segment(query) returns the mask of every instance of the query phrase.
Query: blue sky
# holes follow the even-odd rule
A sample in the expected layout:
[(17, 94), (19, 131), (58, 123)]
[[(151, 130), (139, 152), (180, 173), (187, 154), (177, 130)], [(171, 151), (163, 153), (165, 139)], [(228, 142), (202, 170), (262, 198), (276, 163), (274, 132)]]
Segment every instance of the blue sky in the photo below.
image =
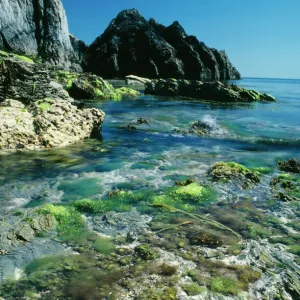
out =
[(94, 0), (62, 0), (67, 13), (70, 32), (89, 44), (105, 30), (111, 20), (123, 9), (137, 8), (146, 19), (152, 17), (164, 25), (169, 25), (177, 19), (189, 35), (194, 35), (209, 46), (220, 50), (225, 49), (234, 66), (246, 77), (300, 78), (300, 0), (172, 0), (114, 0), (110, 1)]

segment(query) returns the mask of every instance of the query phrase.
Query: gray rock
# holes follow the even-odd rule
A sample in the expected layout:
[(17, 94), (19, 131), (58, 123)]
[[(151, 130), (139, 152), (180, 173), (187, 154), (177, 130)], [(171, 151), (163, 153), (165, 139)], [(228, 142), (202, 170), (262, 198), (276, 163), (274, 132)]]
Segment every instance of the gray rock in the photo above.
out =
[(66, 15), (61, 0), (2, 0), (0, 3), (0, 9), (1, 13), (0, 20), (0, 49), (33, 56), (38, 56), (42, 58), (48, 63), (52, 65), (60, 65), (67, 68), (81, 69), (80, 64), (81, 55), (80, 52), (84, 51), (84, 47), (72, 38), (70, 39)]
[(22, 275), (22, 269), (31, 262), (36, 259), (42, 258), (46, 256), (63, 255), (67, 255), (71, 251), (67, 249), (60, 243), (51, 239), (35, 239), (34, 241), (18, 248), (7, 255), (3, 256), (0, 256), (0, 283), (7, 279), (19, 279)]
[(150, 224), (152, 217), (145, 215), (141, 215), (135, 208), (129, 212), (119, 213), (114, 212), (110, 212), (102, 216), (96, 216), (88, 218), (88, 224), (97, 232), (107, 235), (115, 236), (120, 235), (126, 236), (126, 235), (134, 238), (138, 236), (138, 234), (143, 233), (148, 227), (149, 222)]

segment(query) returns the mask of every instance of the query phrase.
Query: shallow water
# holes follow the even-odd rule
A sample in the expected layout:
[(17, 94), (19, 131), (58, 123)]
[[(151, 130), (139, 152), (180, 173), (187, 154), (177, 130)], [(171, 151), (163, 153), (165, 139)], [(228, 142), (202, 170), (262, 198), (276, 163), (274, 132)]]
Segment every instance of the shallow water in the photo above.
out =
[[(7, 299), (33, 299), (178, 299), (205, 299), (220, 299), (216, 292), (236, 300), (233, 296), (249, 288), (249, 299), (262, 299), (283, 292), (288, 283), (300, 285), (288, 272), (300, 275), (300, 270), (291, 253), (298, 253), (299, 204), (292, 202), (286, 205), (273, 195), (269, 182), (278, 175), (277, 161), (294, 157), (300, 160), (300, 80), (260, 79), (248, 78), (235, 82), (244, 87), (272, 94), (278, 100), (273, 103), (246, 103), (226, 104), (187, 99), (173, 99), (144, 95), (119, 101), (111, 100), (95, 102), (86, 102), (86, 106), (102, 109), (107, 114), (102, 129), (103, 140), (87, 140), (66, 148), (43, 151), (26, 152), (0, 156), (0, 211), (3, 231), (11, 220), (23, 219), (22, 227), (34, 222), (31, 214), (37, 211), (26, 208), (43, 207), (37, 213), (41, 216), (49, 203), (73, 204), (58, 207), (58, 215), (52, 212), (58, 222), (54, 231), (38, 232), (32, 242), (19, 244), (3, 255), (0, 247), (0, 281), (4, 280), (0, 292)], [(207, 170), (216, 161), (234, 161), (250, 168), (265, 167), (269, 169), (252, 188), (243, 189), (239, 181), (215, 183), (208, 178)], [(195, 121), (202, 121), (212, 130), (208, 136), (198, 136), (186, 133)], [(99, 211), (89, 212), (84, 205), (80, 208), (80, 199), (104, 200), (95, 202)], [(189, 284), (199, 282), (196, 293), (205, 293), (199, 298), (187, 297)], [(174, 188), (175, 182), (190, 178), (199, 183)], [(175, 214), (155, 206), (161, 203), (179, 208)], [(261, 278), (251, 269), (252, 265), (264, 274)], [(268, 265), (266, 270), (266, 254), (275, 264)], [(213, 222), (207, 224), (197, 217), (202, 216)], [(201, 277), (186, 275), (190, 270)], [(270, 275), (276, 271), (279, 275), (275, 279)], [(281, 244), (296, 247), (290, 250)], [(232, 235), (232, 229), (242, 240)], [(10, 276), (20, 280), (10, 282)], [(285, 295), (282, 299), (299, 299), (290, 297)], [(295, 195), (300, 196), (300, 188)], [(125, 280), (130, 277), (131, 284)]]
[[(156, 189), (174, 184), (174, 181), (182, 176), (201, 178), (211, 164), (216, 161), (235, 161), (250, 167), (275, 167), (278, 159), (293, 157), (299, 158), (300, 134), (300, 80), (246, 78), (235, 83), (247, 88), (273, 94), (277, 99), (276, 103), (226, 104), (184, 99), (173, 99), (143, 95), (135, 99), (129, 98), (122, 101), (111, 101), (87, 102), (86, 106), (99, 108), (105, 111), (106, 115), (102, 130), (103, 140), (88, 140), (63, 149), (13, 154), (0, 157), (0, 197), (2, 210), (20, 206), (36, 206), (46, 202), (54, 202), (67, 201), (85, 198), (99, 199), (113, 189), (125, 189), (136, 190), (142, 188)], [(203, 120), (215, 125), (217, 129), (208, 137), (182, 135), (174, 132), (174, 128), (187, 129), (197, 120)], [(137, 118), (145, 118), (150, 124), (135, 125)], [(134, 124), (137, 130), (129, 130), (128, 124)]]

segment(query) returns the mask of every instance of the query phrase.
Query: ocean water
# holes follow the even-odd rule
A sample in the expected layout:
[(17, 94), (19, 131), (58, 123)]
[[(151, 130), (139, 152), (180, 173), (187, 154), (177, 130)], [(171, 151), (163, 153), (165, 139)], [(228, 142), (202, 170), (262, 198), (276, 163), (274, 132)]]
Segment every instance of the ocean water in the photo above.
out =
[[(37, 206), (47, 202), (64, 202), (84, 198), (99, 199), (112, 190), (119, 189), (135, 190), (148, 188), (155, 191), (163, 186), (173, 186), (175, 180), (184, 176), (188, 176), (200, 179), (204, 176), (210, 165), (217, 161), (234, 161), (249, 167), (270, 167), (275, 169), (277, 160), (294, 157), (300, 159), (300, 80), (247, 78), (235, 82), (244, 87), (272, 94), (278, 100), (273, 103), (245, 103), (227, 104), (185, 99), (171, 99), (146, 95), (135, 98), (128, 98), (121, 101), (95, 101), (85, 103), (89, 107), (94, 107), (104, 110), (106, 115), (102, 130), (103, 140), (89, 140), (61, 149), (12, 154), (0, 157), (0, 193), (1, 209), (5, 210), (18, 207)], [(197, 120), (204, 121), (215, 128), (210, 136), (198, 136), (179, 134), (175, 129), (187, 130)], [(136, 125), (137, 118), (145, 118), (149, 124)], [(133, 124), (137, 130), (129, 130), (128, 124)]]
[[(58, 222), (55, 230), (44, 233), (39, 232), (31, 242), (20, 243), (7, 254), (0, 249), (0, 298), (13, 299), (176, 299), (176, 293), (182, 295), (177, 299), (219, 299), (220, 293), (231, 299), (244, 299), (245, 292), (250, 291), (246, 299), (275, 299), (289, 285), (296, 286), (299, 273), (299, 201), (284, 202), (275, 197), (270, 184), (279, 172), (276, 161), (291, 158), (300, 159), (300, 80), (246, 78), (235, 83), (245, 87), (274, 95), (278, 101), (270, 103), (223, 103), (186, 99), (175, 99), (145, 95), (121, 100), (86, 101), (86, 106), (102, 109), (106, 114), (101, 140), (86, 140), (66, 148), (10, 154), (0, 156), (0, 220), (2, 232), (8, 224), (20, 218), (22, 231), (34, 222), (31, 208), (44, 208), (39, 213), (50, 207)], [(268, 172), (261, 177), (260, 182), (247, 189), (234, 181), (215, 183), (207, 176), (210, 166), (217, 161), (233, 161), (251, 168), (268, 167)], [(203, 122), (212, 129), (208, 136), (198, 136), (186, 133), (196, 120)], [(101, 209), (94, 215), (85, 206), (74, 208), (80, 199), (100, 200)], [(183, 292), (196, 277), (189, 274), (189, 269), (199, 275), (196, 292), (204, 295), (192, 297)], [(190, 178), (201, 183), (174, 188), (176, 181)], [(296, 188), (287, 192), (299, 199), (299, 175), (292, 180)], [(161, 203), (176, 207), (179, 211), (159, 209)], [(55, 213), (55, 208), (47, 203), (61, 204)], [(294, 298), (288, 296), (283, 299), (298, 299), (298, 293)], [(160, 261), (152, 262), (157, 254)], [(233, 298), (241, 292), (241, 298)], [(250, 266), (261, 272), (255, 273)]]

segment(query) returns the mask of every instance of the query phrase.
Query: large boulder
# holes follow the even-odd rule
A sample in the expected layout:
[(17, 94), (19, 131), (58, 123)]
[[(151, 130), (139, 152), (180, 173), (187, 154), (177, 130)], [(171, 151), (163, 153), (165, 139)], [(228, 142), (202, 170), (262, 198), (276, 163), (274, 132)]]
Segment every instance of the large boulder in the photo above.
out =
[(187, 97), (205, 100), (209, 100), (223, 102), (241, 102), (264, 101), (275, 101), (274, 97), (270, 95), (260, 93), (254, 90), (248, 90), (242, 87), (232, 84), (228, 85), (219, 81), (210, 82), (192, 81), (187, 80), (165, 79), (160, 79), (158, 80), (153, 80), (145, 84), (145, 94), (159, 95), (162, 96), (175, 97), (179, 96), (183, 97)]
[(0, 150), (44, 149), (42, 148), (62, 147), (90, 137), (100, 137), (100, 131), (101, 125), (104, 120), (104, 113), (96, 109), (79, 109), (68, 101), (49, 98), (33, 102), (26, 108), (21, 102), (13, 100), (5, 100), (0, 107)]
[(0, 3), (0, 9), (1, 13), (0, 20), (0, 49), (17, 53), (24, 54), (28, 56), (39, 56), (49, 64), (60, 65), (66, 68), (72, 68), (76, 70), (81, 70), (81, 58), (86, 49), (83, 42), (80, 42), (74, 38), (69, 36), (68, 24), (65, 12), (61, 0), (2, 0)]
[(161, 25), (151, 18), (148, 22), (136, 9), (121, 11), (116, 18), (112, 20), (110, 24), (103, 34), (95, 40), (93, 44), (88, 49), (86, 57), (87, 70), (92, 72), (98, 75), (110, 78), (117, 77), (123, 77), (127, 75), (132, 74), (143, 77), (154, 78), (166, 78), (170, 77), (203, 80), (207, 81), (212, 80), (240, 79), (240, 74), (231, 64), (225, 52), (209, 48), (203, 43), (198, 41), (196, 37), (187, 35), (182, 27), (177, 21), (168, 27)]
[(74, 99), (70, 97), (68, 93), (63, 86), (51, 78), (48, 70), (26, 58), (16, 55), (10, 55), (2, 53), (0, 58), (0, 150), (39, 149), (65, 146), (83, 139), (90, 137), (100, 137), (100, 133), (101, 125), (104, 119), (104, 112), (97, 109), (80, 109), (74, 105)]

